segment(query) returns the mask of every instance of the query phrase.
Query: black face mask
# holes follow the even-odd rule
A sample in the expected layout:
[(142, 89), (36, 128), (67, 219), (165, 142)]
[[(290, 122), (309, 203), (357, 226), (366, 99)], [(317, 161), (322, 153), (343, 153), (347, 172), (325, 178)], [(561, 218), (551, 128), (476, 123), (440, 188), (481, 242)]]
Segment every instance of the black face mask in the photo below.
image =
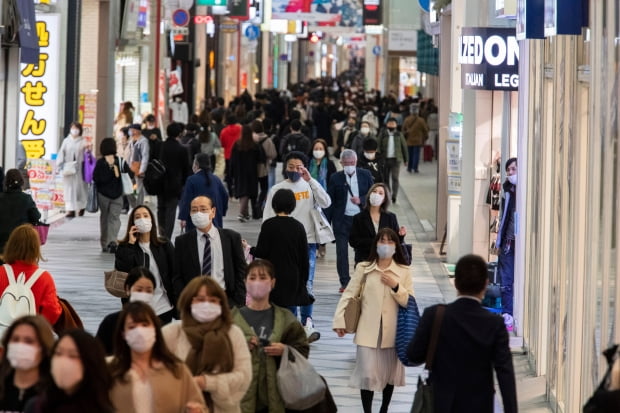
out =
[(387, 128), (389, 132), (393, 132), (397, 129), (394, 127), (389, 127)]

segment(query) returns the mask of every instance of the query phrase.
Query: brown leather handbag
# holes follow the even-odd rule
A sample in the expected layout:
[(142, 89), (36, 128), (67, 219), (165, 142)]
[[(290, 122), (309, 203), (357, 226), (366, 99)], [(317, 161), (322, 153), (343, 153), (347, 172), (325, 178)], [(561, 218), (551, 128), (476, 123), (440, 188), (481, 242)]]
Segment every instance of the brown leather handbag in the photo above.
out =
[(367, 274), (365, 273), (359, 290), (357, 294), (349, 300), (344, 310), (345, 331), (348, 333), (355, 333), (357, 329), (358, 324), (361, 313), (362, 303), (362, 298), (365, 285), (366, 281)]

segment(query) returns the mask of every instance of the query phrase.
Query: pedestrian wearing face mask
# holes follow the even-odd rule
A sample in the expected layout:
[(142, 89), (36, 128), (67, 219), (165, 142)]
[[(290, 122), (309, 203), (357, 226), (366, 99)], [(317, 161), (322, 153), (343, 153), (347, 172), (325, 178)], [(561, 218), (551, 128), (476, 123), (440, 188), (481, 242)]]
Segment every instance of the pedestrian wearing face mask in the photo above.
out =
[(27, 404), (25, 409), (25, 413), (111, 413), (116, 411), (110, 400), (110, 390), (112, 382), (106, 365), (104, 352), (99, 342), (87, 332), (75, 329), (61, 334), (51, 351), (51, 373), (52, 379), (46, 385), (42, 394), (31, 399)]
[(214, 225), (219, 228), (223, 228), (223, 217), (227, 214), (229, 197), (224, 185), (220, 179), (212, 173), (212, 167), (208, 154), (196, 154), (192, 167), (193, 174), (187, 178), (179, 204), (179, 213), (178, 217), (182, 228), (187, 232), (196, 228), (190, 217), (190, 206), (192, 201), (199, 196), (206, 196), (213, 200), (216, 210), (216, 214), (213, 220)]
[(44, 384), (50, 380), (50, 366), (51, 350), (54, 343), (54, 339), (51, 325), (42, 316), (26, 316), (16, 320), (6, 331), (2, 339), (2, 347), (5, 351), (5, 356), (0, 363), (0, 412), (23, 412), (28, 401), (42, 391)]
[(247, 306), (233, 310), (233, 322), (240, 327), (245, 336), (245, 341), (250, 349), (252, 365), (252, 378), (250, 386), (241, 403), (241, 412), (246, 413), (285, 413), (285, 407), (277, 386), (277, 371), (280, 359), (285, 346), (291, 346), (308, 358), (309, 350), (309, 345), (303, 328), (292, 313), (288, 310), (271, 303), (269, 299), (271, 291), (274, 287), (276, 282), (273, 267), (269, 261), (258, 259), (249, 264), (245, 280), (246, 288), (250, 299)]
[(163, 192), (157, 196), (157, 214), (160, 232), (161, 236), (171, 240), (176, 219), (175, 218), (178, 203), (187, 177), (191, 174), (189, 158), (186, 148), (180, 143), (181, 135), (183, 131), (183, 125), (179, 123), (173, 122), (166, 128), (167, 139), (163, 142), (160, 159), (166, 169), (163, 179)]
[(400, 169), (401, 164), (408, 163), (408, 150), (406, 141), (402, 133), (397, 130), (397, 120), (391, 116), (386, 123), (386, 128), (381, 131), (378, 137), (378, 152), (380, 152), (385, 160), (385, 164), (384, 181), (388, 186), (392, 193), (392, 202), (395, 203), (398, 194)]
[(82, 135), (83, 130), (82, 125), (78, 122), (71, 122), (70, 127), (69, 135), (65, 137), (57, 154), (56, 164), (63, 178), (63, 185), (65, 208), (67, 218), (74, 218), (76, 214), (83, 217), (87, 201), (87, 186), (83, 176), (83, 170), (84, 154), (86, 147), (86, 143)]
[(349, 239), (349, 243), (355, 252), (355, 267), (359, 263), (367, 260), (370, 255), (372, 245), (379, 229), (384, 228), (390, 228), (399, 235), (399, 248), (403, 241), (406, 234), (406, 229), (403, 225), (399, 227), (396, 215), (388, 211), (390, 200), (389, 190), (385, 184), (381, 183), (375, 183), (368, 192), (364, 209), (358, 214), (354, 216)]
[[(327, 142), (323, 139), (319, 138), (319, 139), (314, 140), (308, 169), (312, 178), (318, 181), (325, 190), (327, 190), (327, 184), (332, 174), (337, 172), (335, 164), (329, 157), (328, 147)], [(321, 243), (318, 247), (318, 257), (324, 257), (326, 253), (326, 245)]]
[(502, 312), (505, 324), (508, 331), (512, 331), (514, 326), (513, 311), (513, 305), (514, 295), (513, 291), (514, 277), (514, 262), (516, 242), (515, 239), (516, 232), (515, 221), (517, 187), (517, 158), (511, 158), (506, 161), (505, 167), (506, 173), (506, 180), (503, 185), (504, 198), (502, 199), (499, 216), (500, 220), (499, 228), (495, 247), (498, 249), (498, 272), (500, 276), (501, 284), (501, 292)]
[(203, 396), (187, 366), (176, 357), (167, 347), (162, 335), (160, 322), (150, 306), (139, 301), (128, 304), (121, 314), (115, 336), (115, 353), (110, 365), (113, 382), (110, 397), (117, 413), (151, 412), (156, 413), (175, 413), (179, 412), (194, 413), (208, 412)]
[(368, 122), (363, 121), (361, 124), (359, 131), (356, 132), (355, 135), (350, 136), (349, 141), (345, 145), (346, 148), (351, 149), (360, 157), (363, 155), (364, 149), (364, 143), (366, 139), (372, 139), (376, 140), (376, 136), (372, 134)]
[(213, 225), (213, 220), (218, 208), (208, 196), (199, 196), (192, 200), (190, 207), (190, 218), (196, 228), (175, 238), (175, 262), (176, 272), (173, 282), (176, 296), (179, 296), (185, 287), (193, 278), (203, 276), (210, 276), (226, 291), (229, 306), (243, 306), (246, 298), (243, 280), (247, 263), (246, 263), (240, 234), (232, 230), (218, 228)]
[(337, 146), (334, 152), (334, 156), (339, 157), (342, 150), (346, 148), (351, 139), (358, 133), (356, 125), (357, 124), (357, 120), (355, 116), (350, 114), (342, 128), (338, 133), (336, 142)]
[(244, 335), (240, 328), (233, 324), (231, 312), (228, 305), (225, 291), (211, 277), (196, 277), (188, 284), (180, 295), (178, 306), (181, 320), (167, 325), (162, 330), (164, 341), (172, 353), (185, 362), (193, 375), (197, 385), (202, 391), (210, 411), (217, 413), (241, 413), (240, 403), (247, 390), (252, 378), (251, 358)]
[(358, 167), (368, 170), (371, 174), (375, 183), (380, 183), (384, 182), (385, 162), (381, 153), (377, 152), (378, 144), (375, 138), (366, 138), (363, 143), (363, 151), (361, 156), (358, 156)]
[(175, 272), (174, 253), (174, 248), (169, 240), (158, 237), (156, 221), (151, 210), (146, 205), (139, 205), (130, 212), (125, 237), (120, 241), (115, 254), (115, 269), (120, 271), (129, 272), (136, 267), (145, 267), (154, 275), (156, 283), (151, 305), (164, 324), (170, 322), (176, 313), (174, 305), (176, 302), (172, 283)]
[[(309, 265), (307, 287), (308, 293), (313, 297), (313, 283), (316, 264), (316, 255), (318, 244), (314, 222), (311, 215), (311, 209), (316, 208), (326, 209), (331, 203), (330, 197), (318, 181), (312, 177), (306, 167), (308, 161), (303, 153), (294, 151), (287, 155), (284, 162), (284, 174), (286, 179), (275, 185), (269, 191), (263, 215), (263, 222), (276, 215), (272, 205), (273, 196), (280, 189), (290, 189), (295, 195), (296, 203), (295, 208), (290, 216), (296, 219), (304, 226), (308, 244), (308, 253)], [(301, 322), (305, 325), (308, 336), (317, 340), (319, 336), (314, 328), (314, 323), (312, 319), (313, 304), (301, 306)]]
[[(139, 301), (152, 305), (153, 301), (156, 282), (155, 278), (151, 272), (145, 267), (134, 267), (128, 274), (124, 286), (125, 291), (128, 298), (128, 302)], [(95, 337), (103, 344), (106, 355), (113, 355), (113, 340), (116, 327), (121, 310), (107, 315), (99, 326)]]
[(398, 246), (400, 241), (396, 232), (389, 228), (380, 228), (373, 242), (368, 260), (360, 263), (337, 305), (333, 320), (333, 328), (339, 337), (346, 335), (344, 312), (350, 299), (362, 292), (361, 311), (354, 342), (357, 346), (356, 362), (349, 381), (349, 387), (360, 388), (363, 411), (367, 413), (371, 412), (374, 391), (382, 391), (383, 395), (380, 413), (387, 413), (394, 386), (405, 386), (404, 366), (398, 359), (395, 347), (396, 326), (399, 306), (406, 308), (409, 295), (414, 295), (412, 279), (402, 251)]
[(352, 149), (345, 149), (340, 156), (340, 161), (343, 166), (343, 170), (332, 175), (328, 185), (328, 193), (332, 201), (331, 206), (324, 211), (327, 218), (331, 223), (336, 240), (337, 270), (340, 282), (340, 292), (344, 291), (350, 279), (349, 272), (348, 246), (353, 217), (359, 213), (365, 206), (368, 191), (373, 184), (372, 175), (366, 170), (357, 167), (357, 155)]

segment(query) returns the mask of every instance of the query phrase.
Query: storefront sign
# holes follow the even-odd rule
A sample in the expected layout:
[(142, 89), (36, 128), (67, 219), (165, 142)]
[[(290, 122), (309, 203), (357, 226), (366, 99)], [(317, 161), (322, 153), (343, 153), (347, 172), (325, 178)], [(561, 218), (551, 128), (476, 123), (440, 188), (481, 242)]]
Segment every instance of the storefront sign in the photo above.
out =
[(544, 32), (545, 36), (562, 35), (580, 35), (583, 26), (587, 26), (588, 4), (587, 0), (544, 0)]
[(143, 29), (147, 27), (148, 16), (149, 4), (149, 0), (140, 0), (138, 12), (138, 16), (137, 27), (143, 28)]
[[(31, 195), (38, 209), (43, 210), (50, 210), (56, 207), (62, 207), (64, 204), (64, 198), (62, 184), (62, 179), (55, 179), (54, 173), (55, 167), (55, 161), (43, 159), (33, 159), (29, 158), (26, 165), (31, 191)], [(61, 183), (59, 185), (55, 184), (57, 180)]]
[(448, 194), (453, 195), (460, 195), (461, 191), (461, 163), (462, 153), (461, 149), (463, 121), (463, 113), (454, 112), (449, 113), (448, 137), (446, 144), (448, 189)]
[(485, 28), (463, 28), (459, 41), (459, 62), (461, 66), (461, 85), (463, 89), (497, 90), (514, 91), (518, 90), (519, 80), (518, 70), (519, 46), (513, 29)]
[(495, 0), (496, 17), (501, 18), (505, 18), (512, 19), (516, 18), (517, 0)]
[(22, 64), (19, 83), (20, 90), (19, 107), (19, 137), (26, 151), (27, 158), (42, 158), (51, 159), (58, 147), (58, 132), (59, 120), (58, 109), (59, 97), (60, 32), (60, 14), (36, 14), (36, 31), (39, 39), (38, 43), (40, 50), (37, 64)]
[(95, 142), (96, 119), (97, 103), (97, 93), (83, 93), (79, 95), (79, 102), (80, 102), (78, 114), (78, 121), (82, 124), (83, 130), (83, 136), (87, 142)]
[(417, 50), (417, 31), (413, 30), (391, 30), (391, 28), (388, 32), (388, 49), (391, 51), (407, 51), (409, 52)]
[(249, 19), (249, 0), (229, 0), (228, 3), (229, 8), (229, 12), (228, 17), (243, 21)]
[(363, 14), (362, 9), (362, 1), (323, 0), (315, 2), (308, 0), (272, 0), (272, 19), (299, 20), (307, 21), (312, 26), (311, 29), (327, 26), (340, 27), (361, 27)]
[(233, 20), (231, 20), (220, 23), (220, 30), (225, 33), (233, 33), (237, 31), (239, 26), (238, 23)]
[(197, 0), (196, 3), (197, 5), (214, 6), (225, 6), (226, 4), (226, 0)]
[(381, 0), (363, 0), (363, 25), (378, 25), (382, 23), (382, 13)]
[(544, 38), (544, 12), (545, 0), (517, 0), (516, 36), (518, 40), (531, 39), (540, 39)]
[(18, 38), (20, 47), (20, 63), (37, 64), (39, 60), (39, 51), (38, 40), (36, 30), (36, 22), (34, 6), (31, 0), (18, 0), (17, 3), (19, 14), (19, 34)]

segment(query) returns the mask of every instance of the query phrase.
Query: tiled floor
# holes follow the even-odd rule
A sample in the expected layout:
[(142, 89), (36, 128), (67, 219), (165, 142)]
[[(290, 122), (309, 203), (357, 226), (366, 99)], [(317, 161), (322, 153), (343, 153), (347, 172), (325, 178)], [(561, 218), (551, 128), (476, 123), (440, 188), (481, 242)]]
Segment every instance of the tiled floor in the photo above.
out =
[[(113, 256), (101, 252), (98, 240), (98, 215), (87, 213), (85, 217), (58, 221), (50, 231), (48, 242), (43, 251), (47, 261), (41, 264), (56, 278), (59, 295), (70, 300), (82, 318), (88, 331), (94, 333), (99, 323), (105, 315), (120, 308), (120, 300), (107, 294), (103, 286), (103, 271), (113, 269)], [(421, 174), (412, 175), (403, 172), (401, 179), (401, 192), (397, 204), (390, 209), (397, 214), (400, 224), (408, 228), (407, 242), (413, 243), (413, 254), (412, 273), (417, 301), (421, 311), (427, 306), (453, 300), (455, 292), (444, 266), (431, 243), (434, 239), (434, 231), (427, 223), (433, 221), (431, 205), (435, 202), (434, 185), (435, 163), (420, 165)], [(335, 266), (335, 245), (328, 245), (326, 257), (317, 260), (315, 284), (316, 302), (314, 308), (314, 321), (322, 336), (319, 341), (311, 345), (310, 359), (322, 375), (326, 378), (340, 411), (346, 413), (361, 413), (359, 390), (348, 387), (347, 382), (353, 367), (356, 349), (351, 336), (339, 339), (331, 329), (332, 316), (339, 297), (338, 290), (339, 284)], [(544, 381), (532, 384), (524, 357), (514, 359), (519, 368), (518, 382), (527, 380), (526, 399), (521, 411), (545, 412), (544, 391)], [(407, 368), (407, 386), (395, 390), (389, 411), (394, 413), (409, 412), (414, 393), (417, 375), (421, 372), (421, 368)], [(259, 221), (240, 223), (235, 218), (238, 212), (238, 203), (231, 202), (228, 215), (224, 222), (224, 226), (238, 231), (251, 244), (256, 241), (260, 225)], [(379, 408), (381, 396), (378, 392), (375, 396), (375, 411)], [(417, 204), (422, 205), (423, 217), (418, 217), (415, 209)], [(122, 235), (125, 230), (126, 216), (123, 216)]]

